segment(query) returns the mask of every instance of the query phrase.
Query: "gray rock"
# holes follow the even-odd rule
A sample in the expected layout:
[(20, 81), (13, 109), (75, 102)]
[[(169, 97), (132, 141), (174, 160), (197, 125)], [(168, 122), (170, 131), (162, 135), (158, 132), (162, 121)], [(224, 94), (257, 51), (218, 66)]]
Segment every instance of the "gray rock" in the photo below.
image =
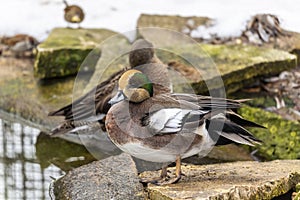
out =
[(128, 154), (120, 154), (122, 155), (110, 157), (106, 159), (88, 164), (75, 169), (66, 174), (65, 176), (57, 180), (54, 184), (54, 192), (57, 199), (79, 199), (83, 200), (100, 199), (115, 199), (113, 200), (122, 199), (144, 199), (143, 192), (143, 187), (138, 178), (134, 162)]
[[(179, 183), (171, 185), (161, 186), (156, 186), (152, 185), (148, 186), (148, 190), (150, 199), (159, 199), (163, 200), (180, 199), (210, 199), (214, 200), (221, 199), (228, 199), (232, 200), (237, 199), (270, 199), (286, 193), (300, 182), (300, 160), (275, 160), (277, 161), (265, 162), (256, 162), (250, 161), (230, 163), (226, 163), (200, 166), (192, 165), (183, 166), (182, 170), (185, 175)], [(146, 172), (141, 174), (141, 177), (146, 177), (158, 175), (158, 172)], [(175, 168), (170, 168), (173, 173)]]

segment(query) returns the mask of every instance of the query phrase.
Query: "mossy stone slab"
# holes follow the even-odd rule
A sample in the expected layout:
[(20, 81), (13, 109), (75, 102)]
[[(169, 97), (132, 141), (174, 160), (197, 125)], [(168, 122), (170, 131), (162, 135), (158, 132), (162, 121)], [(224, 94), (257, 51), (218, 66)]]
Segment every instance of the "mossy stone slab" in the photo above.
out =
[[(76, 74), (81, 64), (89, 53), (102, 42), (109, 37), (110, 37), (118, 33), (105, 29), (82, 29), (60, 28), (54, 28), (47, 39), (37, 47), (36, 57), (34, 67), (34, 73), (35, 77), (40, 78), (46, 78), (61, 77)], [(95, 67), (93, 63), (84, 67), (86, 71), (92, 71)], [(101, 55), (101, 49), (94, 55), (99, 58)], [(127, 40), (124, 36), (122, 40)]]
[[(297, 66), (297, 60), (296, 56), (284, 51), (268, 48), (256, 47), (252, 46), (236, 45), (202, 45), (203, 48), (208, 54), (212, 59), (215, 63), (220, 73), (224, 83), (227, 93), (230, 93), (235, 91), (254, 82), (258, 78), (265, 77), (277, 74), (285, 70), (293, 68)], [(214, 80), (213, 76), (210, 80)]]
[[(239, 89), (252, 83), (259, 78), (262, 77), (274, 75), (286, 70), (296, 67), (296, 56), (284, 51), (273, 49), (260, 47), (239, 45), (225, 45), (195, 44), (191, 44), (187, 45), (175, 46), (167, 47), (168, 51), (157, 50), (158, 57), (162, 60), (167, 63), (171, 61), (177, 63), (182, 63), (180, 68), (174, 68), (178, 71), (185, 76), (185, 77), (194, 89), (196, 93), (201, 93), (225, 87), (227, 93), (231, 93)], [(169, 51), (172, 51), (184, 56), (183, 57), (171, 55)], [(197, 68), (194, 67), (189, 61), (193, 61)], [(186, 71), (191, 71), (186, 76)]]
[[(138, 20), (137, 25), (138, 28), (153, 27), (155, 27), (169, 29), (180, 32), (185, 34), (189, 34), (191, 31), (199, 26), (204, 25), (209, 25), (213, 22), (211, 18), (205, 17), (192, 16), (184, 17), (177, 15), (157, 15), (141, 14)], [(139, 29), (141, 30), (138, 30), (138, 35), (143, 35), (143, 29)]]
[(284, 30), (285, 36), (281, 36), (277, 38), (273, 41), (268, 43), (264, 43), (263, 46), (271, 48), (274, 48), (284, 50), (292, 53), (296, 55), (298, 59), (298, 63), (300, 63), (300, 33)]
[[(209, 199), (213, 200), (226, 199), (236, 200), (245, 199), (249, 200), (266, 199), (271, 199), (286, 193), (295, 187), (300, 180), (300, 160), (275, 160), (277, 161), (265, 162), (255, 162), (251, 161), (228, 163), (205, 165), (187, 165), (182, 167), (182, 170), (185, 175), (178, 183), (170, 185), (161, 186), (149, 185), (147, 189), (149, 199), (171, 200), (186, 199)], [(158, 171), (154, 172), (145, 172), (140, 175), (142, 177), (154, 177), (159, 176)], [(174, 166), (173, 168), (169, 168), (172, 173), (176, 172)]]

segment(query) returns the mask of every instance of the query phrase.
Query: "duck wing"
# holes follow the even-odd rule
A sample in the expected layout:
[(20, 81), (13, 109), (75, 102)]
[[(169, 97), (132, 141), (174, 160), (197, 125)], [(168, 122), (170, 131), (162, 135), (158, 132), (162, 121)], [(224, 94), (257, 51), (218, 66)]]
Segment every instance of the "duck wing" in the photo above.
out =
[(141, 123), (143, 126), (147, 126), (151, 133), (155, 135), (167, 134), (176, 133), (182, 131), (186, 131), (194, 129), (199, 127), (199, 125), (203, 124), (204, 117), (211, 113), (212, 110), (218, 110), (223, 113), (226, 108), (235, 108), (240, 107), (240, 102), (232, 100), (224, 99), (215, 99), (211, 97), (195, 95), (185, 94), (163, 94), (152, 97), (150, 101), (145, 104), (154, 105), (161, 105), (156, 107), (151, 107), (151, 111), (149, 113), (145, 113), (145, 115), (142, 119)]
[(196, 129), (201, 126), (204, 126), (210, 136), (216, 143), (216, 145), (222, 145), (232, 143), (237, 143), (251, 145), (262, 143), (257, 139), (247, 130), (242, 126), (264, 128), (264, 127), (260, 125), (242, 118), (242, 117), (232, 111), (231, 109), (240, 107), (242, 101), (194, 95), (184, 94), (169, 94), (167, 95), (159, 95), (159, 97), (154, 97), (152, 103), (160, 105), (157, 109), (146, 114), (142, 119), (142, 125), (147, 126), (151, 133), (155, 135), (169, 134), (173, 134), (181, 132), (194, 132), (196, 135)]
[(185, 130), (190, 128), (191, 129), (199, 126), (199, 123), (201, 123), (201, 120), (204, 114), (205, 114), (209, 111), (193, 110), (189, 109), (173, 108), (164, 108), (147, 115), (142, 119), (142, 124), (143, 126), (147, 126), (150, 131), (153, 135), (159, 135), (177, 133), (185, 129)]
[(231, 109), (240, 108), (241, 106), (241, 102), (247, 101), (245, 100), (235, 100), (223, 98), (217, 98), (209, 96), (205, 96), (193, 94), (177, 93), (173, 93), (175, 94), (170, 94), (171, 97), (181, 102), (184, 101), (189, 102), (193, 104), (198, 105), (201, 109), (205, 110), (222, 109)]
[(91, 120), (93, 116), (97, 116), (99, 114), (105, 113), (109, 110), (110, 106), (108, 102), (112, 96), (113, 91), (120, 77), (127, 69), (126, 67), (110, 76), (107, 80), (99, 84), (94, 88), (83, 96), (76, 100), (72, 103), (58, 110), (49, 113), (48, 116), (64, 116), (65, 120), (72, 121), (80, 121), (89, 119)]

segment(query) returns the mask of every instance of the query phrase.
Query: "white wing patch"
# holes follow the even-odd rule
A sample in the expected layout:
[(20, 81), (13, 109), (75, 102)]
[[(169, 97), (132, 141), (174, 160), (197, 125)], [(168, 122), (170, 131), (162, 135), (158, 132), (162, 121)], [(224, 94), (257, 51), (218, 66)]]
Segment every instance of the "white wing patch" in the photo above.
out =
[(191, 114), (195, 113), (200, 114), (206, 113), (206, 111), (198, 111), (200, 110), (195, 111), (186, 109), (174, 108), (170, 108), (166, 109), (162, 109), (158, 111), (155, 112), (149, 116), (149, 122), (148, 126), (153, 130), (158, 133), (168, 133), (179, 132), (182, 128), (184, 124), (185, 119)]
[(182, 124), (182, 119), (191, 111), (187, 110), (183, 110), (175, 108), (171, 109), (162, 109), (156, 112), (150, 116), (149, 123), (149, 127), (155, 131), (156, 132), (166, 133), (167, 132), (177, 132), (181, 130)]

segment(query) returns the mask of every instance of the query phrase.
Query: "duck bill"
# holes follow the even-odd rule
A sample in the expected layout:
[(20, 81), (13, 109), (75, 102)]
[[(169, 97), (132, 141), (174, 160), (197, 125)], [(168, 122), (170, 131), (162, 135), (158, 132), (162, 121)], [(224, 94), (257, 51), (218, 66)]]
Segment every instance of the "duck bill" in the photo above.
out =
[(125, 99), (125, 97), (122, 91), (119, 90), (116, 95), (112, 98), (111, 99), (108, 103), (112, 105), (113, 105)]

